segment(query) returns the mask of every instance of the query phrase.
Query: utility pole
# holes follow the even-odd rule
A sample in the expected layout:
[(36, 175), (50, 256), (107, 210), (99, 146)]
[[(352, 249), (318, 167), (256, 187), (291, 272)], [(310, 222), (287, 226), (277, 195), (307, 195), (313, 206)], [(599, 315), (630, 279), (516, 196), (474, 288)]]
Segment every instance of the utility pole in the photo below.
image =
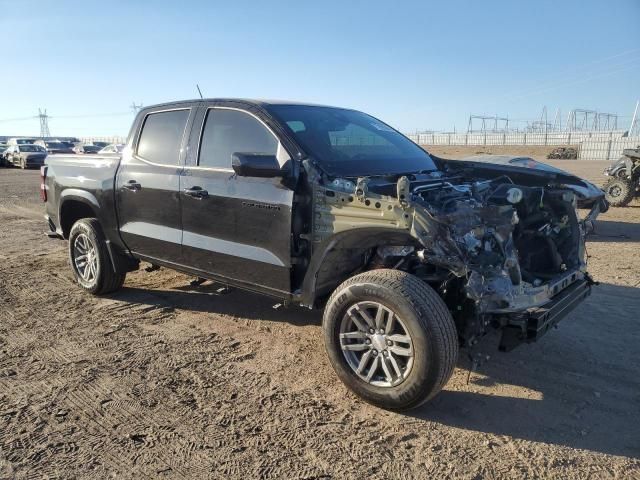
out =
[(136, 114), (142, 109), (143, 105), (142, 103), (138, 104), (137, 104), (134, 102), (131, 103), (130, 107), (135, 115)]
[(46, 109), (43, 110), (39, 108), (39, 112), (38, 116), (40, 123), (40, 138), (44, 139), (51, 136), (49, 128), (48, 123), (49, 116), (47, 114)]
[(638, 100), (636, 104), (634, 112), (628, 133), (628, 136), (633, 136), (637, 134), (640, 134), (640, 128), (637, 128), (637, 122), (638, 118), (637, 117), (640, 104), (640, 100)]

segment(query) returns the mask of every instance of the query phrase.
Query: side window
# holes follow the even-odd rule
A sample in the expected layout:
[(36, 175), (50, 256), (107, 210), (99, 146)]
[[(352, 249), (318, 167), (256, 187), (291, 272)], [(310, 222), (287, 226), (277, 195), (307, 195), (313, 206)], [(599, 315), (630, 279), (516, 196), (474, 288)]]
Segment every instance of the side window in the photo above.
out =
[(137, 154), (144, 159), (154, 163), (169, 165), (179, 165), (179, 153), (186, 125), (189, 115), (189, 109), (163, 112), (149, 114), (144, 121), (137, 148)]
[(264, 125), (250, 114), (241, 111), (215, 108), (208, 110), (201, 141), (198, 165), (206, 167), (231, 168), (231, 157), (233, 153), (257, 153), (277, 155), (278, 141)]

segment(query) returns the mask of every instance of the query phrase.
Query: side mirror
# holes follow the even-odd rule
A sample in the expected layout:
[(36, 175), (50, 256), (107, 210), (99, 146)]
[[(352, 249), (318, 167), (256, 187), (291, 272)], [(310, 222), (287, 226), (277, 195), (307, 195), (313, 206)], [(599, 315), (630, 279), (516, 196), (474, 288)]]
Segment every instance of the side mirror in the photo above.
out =
[(272, 178), (284, 176), (285, 171), (281, 169), (275, 155), (251, 153), (243, 153), (237, 152), (232, 154), (232, 167), (235, 173), (239, 176), (267, 178)]

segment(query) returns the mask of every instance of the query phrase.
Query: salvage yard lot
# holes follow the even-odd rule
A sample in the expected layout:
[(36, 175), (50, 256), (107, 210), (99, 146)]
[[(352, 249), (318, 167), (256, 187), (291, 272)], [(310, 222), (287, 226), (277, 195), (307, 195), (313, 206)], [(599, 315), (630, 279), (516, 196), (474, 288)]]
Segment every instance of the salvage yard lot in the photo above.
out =
[[(588, 246), (591, 273), (600, 283), (589, 299), (540, 342), (505, 354), (496, 352), (496, 338), (488, 338), (480, 350), (491, 357), (469, 376), (469, 362), (463, 351), (452, 380), (433, 402), (406, 413), (390, 413), (362, 403), (336, 378), (323, 350), (319, 313), (300, 309), (274, 310), (269, 299), (237, 291), (221, 296), (210, 282), (193, 289), (187, 276), (166, 270), (130, 273), (122, 291), (103, 298), (90, 297), (73, 284), (66, 256), (66, 243), (45, 238), (37, 171), (0, 169), (0, 478), (84, 477), (153, 478), (437, 478), (447, 475), (466, 478), (559, 477), (640, 478), (640, 202), (602, 214)], [(551, 163), (601, 184), (602, 162), (557, 161)]]

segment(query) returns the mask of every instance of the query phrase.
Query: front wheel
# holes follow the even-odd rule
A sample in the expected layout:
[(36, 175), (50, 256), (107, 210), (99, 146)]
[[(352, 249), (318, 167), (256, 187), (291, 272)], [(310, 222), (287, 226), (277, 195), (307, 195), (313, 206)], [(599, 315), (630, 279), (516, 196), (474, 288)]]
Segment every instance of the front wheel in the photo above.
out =
[(624, 178), (612, 178), (604, 185), (603, 189), (605, 193), (605, 197), (609, 204), (616, 207), (623, 207), (628, 205), (634, 197), (635, 191), (633, 182)]
[(123, 285), (126, 274), (121, 274), (114, 272), (107, 249), (105, 238), (99, 223), (96, 218), (86, 218), (77, 221), (71, 228), (69, 239), (69, 256), (72, 269), (75, 279), (82, 288), (92, 294), (105, 294), (119, 289)]
[(349, 388), (366, 401), (383, 408), (401, 410), (416, 407), (434, 397), (443, 387), (452, 375), (458, 356), (458, 338), (454, 322), (444, 302), (431, 287), (413, 275), (398, 270), (378, 269), (357, 275), (342, 283), (331, 296), (325, 308), (323, 323), (325, 344), (329, 358), (338, 376)]

